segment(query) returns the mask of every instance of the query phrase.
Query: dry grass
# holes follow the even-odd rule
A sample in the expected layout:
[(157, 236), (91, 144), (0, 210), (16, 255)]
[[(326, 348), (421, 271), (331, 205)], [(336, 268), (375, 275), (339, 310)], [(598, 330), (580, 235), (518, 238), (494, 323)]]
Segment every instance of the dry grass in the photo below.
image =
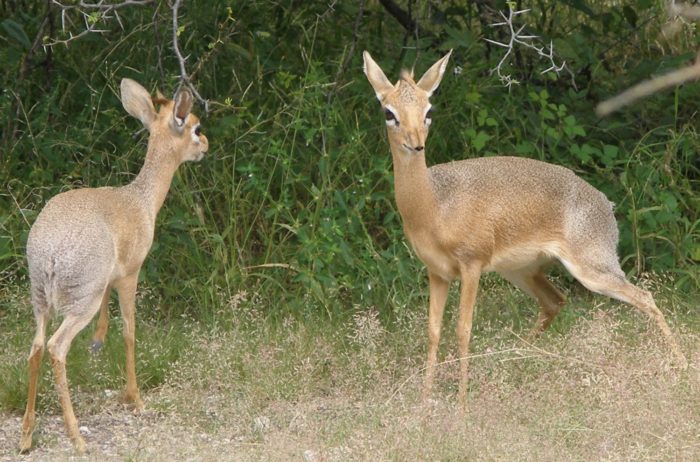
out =
[[(700, 344), (697, 332), (680, 326), (680, 344), (692, 362), (688, 372), (670, 368), (670, 356), (655, 330), (641, 318), (608, 301), (571, 323), (559, 334), (554, 330), (531, 344), (496, 319), (480, 325), (473, 347), (468, 413), (457, 408), (455, 397), (458, 366), (448, 330), (443, 347), (435, 399), (427, 404), (419, 401), (425, 340), (423, 316), (408, 314), (393, 325), (383, 326), (375, 310), (360, 311), (341, 325), (334, 326), (287, 319), (276, 325), (262, 319), (259, 306), (236, 304), (232, 323), (211, 331), (195, 324), (188, 335), (190, 346), (170, 367), (164, 385), (144, 393), (148, 412), (136, 418), (121, 408), (111, 393), (76, 390), (74, 394), (80, 424), (89, 431), (87, 439), (91, 454), (75, 459), (56, 412), (48, 412), (40, 417), (35, 439), (36, 449), (27, 456), (17, 456), (14, 449), (19, 436), (20, 413), (4, 411), (0, 432), (0, 460), (280, 460), (318, 461), (489, 460), (555, 461), (568, 460), (700, 460)], [(481, 306), (500, 304), (489, 297), (505, 296), (496, 289)]]

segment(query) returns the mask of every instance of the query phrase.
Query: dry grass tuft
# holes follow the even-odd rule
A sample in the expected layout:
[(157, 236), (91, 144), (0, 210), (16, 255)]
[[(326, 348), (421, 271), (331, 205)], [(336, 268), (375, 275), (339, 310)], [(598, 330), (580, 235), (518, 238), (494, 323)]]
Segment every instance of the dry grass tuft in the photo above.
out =
[[(309, 461), (498, 460), (547, 461), (576, 460), (700, 460), (700, 344), (697, 333), (683, 324), (675, 329), (692, 365), (687, 372), (671, 368), (670, 355), (655, 328), (630, 310), (608, 301), (575, 320), (560, 334), (553, 330), (531, 343), (522, 338), (520, 330), (502, 324), (495, 318), (480, 325), (472, 356), (468, 412), (458, 409), (455, 397), (459, 366), (449, 339), (444, 342), (435, 398), (428, 403), (419, 402), (426, 339), (423, 315), (406, 314), (392, 326), (383, 325), (376, 310), (361, 311), (340, 324), (303, 322), (289, 317), (277, 323), (264, 320), (261, 308), (245, 293), (226, 305), (242, 318), (216, 329), (188, 323), (187, 347), (167, 370), (164, 384), (145, 393), (147, 414), (134, 418), (109, 396), (76, 390), (76, 404), (92, 452), (86, 460), (298, 460)], [(0, 436), (0, 460), (75, 460), (57, 414), (42, 415), (37, 434), (37, 449), (28, 456), (17, 457), (13, 450), (19, 435), (19, 413), (4, 413)], [(496, 310), (513, 302), (488, 299), (482, 305)], [(496, 287), (499, 300), (508, 294)]]

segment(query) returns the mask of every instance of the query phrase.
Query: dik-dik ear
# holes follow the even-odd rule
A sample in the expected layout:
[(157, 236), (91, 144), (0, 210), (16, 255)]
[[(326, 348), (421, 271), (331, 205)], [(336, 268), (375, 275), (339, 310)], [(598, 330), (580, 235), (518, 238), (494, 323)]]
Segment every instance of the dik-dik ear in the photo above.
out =
[(187, 117), (191, 111), (193, 104), (193, 99), (192, 94), (187, 88), (181, 88), (174, 97), (174, 102), (173, 115), (176, 127), (180, 128), (184, 126)]
[(128, 78), (123, 78), (120, 85), (121, 93), (121, 98), (124, 109), (131, 115), (140, 120), (147, 129), (148, 129), (156, 116), (156, 112), (149, 92), (137, 82)]
[(436, 90), (440, 83), (444, 74), (449, 58), (453, 50), (450, 50), (446, 55), (435, 63), (421, 78), (417, 83), (417, 86), (428, 93), (429, 98), (435, 90)]
[(377, 63), (373, 60), (370, 54), (366, 51), (363, 51), (363, 57), (364, 61), (363, 70), (373, 88), (378, 99), (382, 101), (385, 94), (394, 88), (393, 86)]

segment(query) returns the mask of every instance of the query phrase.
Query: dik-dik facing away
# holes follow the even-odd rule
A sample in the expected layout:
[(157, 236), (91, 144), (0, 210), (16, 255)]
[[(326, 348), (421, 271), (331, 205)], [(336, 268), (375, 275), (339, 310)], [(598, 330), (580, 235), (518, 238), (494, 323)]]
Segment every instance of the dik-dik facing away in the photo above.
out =
[(574, 277), (590, 290), (631, 304), (654, 320), (664, 335), (681, 368), (687, 367), (687, 363), (650, 293), (629, 283), (619, 265), (617, 254), (618, 232), (612, 205), (603, 194), (566, 168), (539, 161), (513, 157), (494, 157), (463, 160), (426, 167), (425, 147), (432, 111), (429, 99), (441, 81), (451, 52), (439, 60), (417, 82), (405, 71), (396, 84), (392, 84), (368, 52), (364, 52), (364, 71), (384, 111), (393, 163), (396, 201), (407, 237), (416, 253), (427, 267), (429, 282), (428, 353), (423, 396), (428, 399), (432, 389), (443, 314), (450, 281), (460, 278), (461, 288), (457, 335), (461, 360), (461, 375), (458, 394), (460, 402), (466, 403), (469, 345), (474, 307), (480, 273), (494, 270), (537, 300), (541, 308), (534, 331), (541, 332), (549, 326), (564, 304), (565, 298), (545, 277), (546, 264), (558, 259)]
[[(208, 140), (201, 132), (199, 119), (191, 113), (193, 95), (187, 90), (180, 90), (173, 101), (161, 98), (153, 99), (141, 85), (130, 79), (122, 79), (121, 84), (121, 101), (127, 112), (140, 120), (150, 133), (145, 162), (138, 176), (128, 186), (77, 189), (56, 195), (44, 207), (30, 231), (27, 244), (27, 255), (31, 285), (31, 298), (37, 326), (29, 358), (29, 380), (27, 406), (23, 420), (20, 450), (26, 452), (32, 445), (38, 375), (44, 348), (46, 326), (53, 312), (62, 315), (63, 321), (47, 343), (58, 394), (68, 435), (79, 453), (86, 451), (86, 444), (80, 433), (71, 402), (66, 375), (66, 359), (72, 340), (90, 321), (98, 311), (102, 311), (95, 338), (97, 345), (103, 340), (106, 332), (108, 299), (112, 288), (117, 290), (124, 323), (123, 334), (126, 346), (126, 388), (122, 398), (137, 412), (144, 408), (136, 382), (134, 351), (135, 325), (135, 297), (139, 272), (152, 243), (157, 214), (165, 199), (175, 172), (183, 161), (200, 161), (208, 149)], [(154, 104), (160, 104), (160, 110), (156, 111)]]

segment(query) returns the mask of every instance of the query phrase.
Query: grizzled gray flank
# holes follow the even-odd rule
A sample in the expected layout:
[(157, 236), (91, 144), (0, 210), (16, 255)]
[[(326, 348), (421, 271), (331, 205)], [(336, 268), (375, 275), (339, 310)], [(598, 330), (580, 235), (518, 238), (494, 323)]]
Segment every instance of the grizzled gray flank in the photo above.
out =
[(131, 184), (121, 187), (88, 188), (69, 191), (53, 197), (42, 210), (29, 233), (27, 248), (32, 303), (37, 327), (29, 358), (29, 388), (27, 406), (23, 421), (20, 451), (26, 451), (31, 448), (39, 367), (43, 353), (46, 327), (51, 315), (58, 314), (64, 319), (47, 344), (68, 435), (79, 453), (86, 451), (86, 443), (80, 434), (70, 399), (65, 367), (66, 357), (73, 338), (100, 312), (93, 345), (100, 347), (107, 332), (109, 295), (112, 288), (117, 289), (124, 323), (127, 383), (123, 398), (137, 412), (144, 408), (136, 382), (134, 354), (135, 323), (134, 318), (136, 286), (140, 269), (152, 244), (157, 214), (165, 199), (175, 171), (183, 161), (199, 161), (208, 149), (208, 139), (200, 133), (199, 120), (191, 111), (192, 97), (187, 90), (180, 91), (173, 102), (159, 97), (160, 111), (156, 112), (151, 95), (140, 85), (129, 78), (121, 81), (122, 104), (129, 113), (140, 120), (149, 131), (148, 147), (143, 168)]
[(559, 261), (588, 289), (631, 304), (654, 320), (666, 339), (680, 367), (687, 368), (687, 362), (650, 293), (629, 283), (620, 267), (617, 254), (618, 232), (611, 202), (600, 192), (566, 168), (530, 159), (504, 156), (463, 160), (427, 167), (425, 145), (431, 121), (429, 98), (442, 80), (451, 51), (433, 65), (416, 83), (409, 73), (404, 72), (397, 84), (392, 84), (368, 52), (364, 52), (364, 71), (386, 114), (387, 133), (393, 160), (395, 195), (407, 239), (428, 270), (430, 294), (428, 322), (428, 354), (423, 396), (427, 399), (431, 394), (443, 313), (450, 281), (461, 279), (460, 311), (457, 326), (461, 372), (458, 399), (466, 405), (469, 346), (474, 306), (481, 272), (495, 271), (537, 300), (541, 309), (533, 333), (537, 335), (548, 327), (565, 303), (564, 295), (546, 279), (546, 268), (552, 261)]

